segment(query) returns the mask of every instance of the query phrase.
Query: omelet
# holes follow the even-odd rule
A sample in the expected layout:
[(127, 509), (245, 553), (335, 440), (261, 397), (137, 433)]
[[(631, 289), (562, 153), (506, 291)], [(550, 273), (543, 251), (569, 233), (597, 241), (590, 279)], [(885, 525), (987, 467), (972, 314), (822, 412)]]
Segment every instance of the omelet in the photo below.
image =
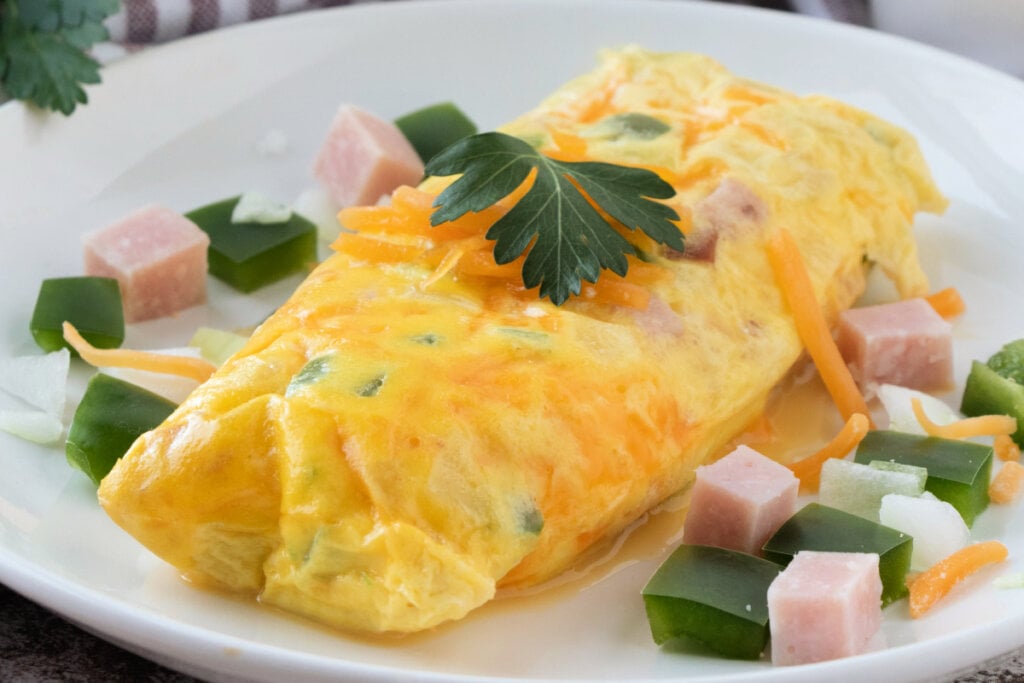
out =
[(767, 237), (784, 226), (802, 251), (816, 295), (829, 322), (857, 300), (871, 267), (883, 268), (903, 297), (927, 292), (911, 229), (915, 213), (945, 208), (916, 143), (908, 133), (865, 112), (822, 96), (801, 96), (736, 76), (709, 57), (629, 48), (603, 52), (599, 65), (503, 128), (557, 159), (601, 161), (649, 168), (671, 184), (687, 248), (680, 252), (630, 233), (636, 253), (624, 278), (607, 272), (559, 307), (523, 286), (516, 263), (497, 265), (484, 234), (516, 198), (432, 229), (429, 222), (435, 196), (451, 179), (429, 179), (417, 188), (399, 188), (389, 205), (346, 209), (340, 217), (351, 232), (251, 339), (160, 426), (140, 437), (100, 486), (99, 501), (115, 522), (193, 581), (236, 591), (330, 625), (364, 632), (413, 632), (458, 619), (493, 597), (498, 588), (536, 585), (561, 573), (593, 544), (617, 534), (646, 511), (689, 485), (696, 467), (720, 454), (726, 443), (763, 412), (770, 391), (801, 358), (803, 348), (766, 256)]

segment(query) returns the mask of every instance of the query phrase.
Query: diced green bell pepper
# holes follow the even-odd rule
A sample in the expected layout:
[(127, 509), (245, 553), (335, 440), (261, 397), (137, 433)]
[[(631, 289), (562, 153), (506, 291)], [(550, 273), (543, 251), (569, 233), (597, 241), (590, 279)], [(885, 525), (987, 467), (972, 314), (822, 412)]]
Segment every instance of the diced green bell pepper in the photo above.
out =
[(1005, 345), (986, 362), (987, 366), (1001, 376), (1013, 381), (1018, 384), (1024, 385), (1024, 339), (1018, 339)]
[(686, 637), (701, 642), (723, 655), (734, 658), (757, 659), (763, 651), (769, 636), (767, 597), (768, 586), (782, 570), (779, 565), (738, 551), (702, 545), (680, 545), (661, 565), (643, 589), (642, 594), (653, 638), (660, 645), (673, 638)]
[(966, 382), (960, 411), (969, 416), (976, 416), (992, 414), (1008, 415), (1017, 419), (1017, 429), (1012, 438), (1019, 446), (1024, 447), (1024, 386), (1010, 378), (1002, 375), (985, 364), (974, 361)]
[(63, 339), (63, 322), (70, 322), (89, 343), (99, 348), (117, 348), (124, 341), (125, 329), (123, 303), (117, 279), (102, 277), (83, 276), (47, 279), (42, 282), (30, 324), (30, 330), (35, 341), (46, 352), (67, 348), (77, 355)]
[(394, 123), (410, 142), (424, 163), (446, 147), (463, 138), (473, 135), (477, 132), (477, 127), (457, 106), (450, 102), (442, 102), (414, 111), (397, 118)]
[(99, 372), (91, 379), (73, 417), (66, 444), (66, 456), (70, 464), (83, 472), (97, 485), (110, 471), (118, 459), (124, 455), (137, 437), (161, 424), (176, 407), (173, 402), (137, 386)]
[(952, 504), (964, 519), (968, 526), (972, 525), (976, 516), (986, 509), (989, 503), (988, 488), (992, 466), (993, 449), (989, 446), (969, 442), (890, 431), (875, 430), (868, 433), (858, 446), (854, 461), (867, 464), (874, 460), (885, 460), (926, 468), (928, 472), (925, 488), (939, 498)]
[(317, 230), (313, 223), (293, 212), (288, 220), (274, 224), (253, 223), (247, 222), (233, 223), (231, 219), (233, 210), (240, 197), (234, 197), (195, 209), (185, 215), (209, 235), (208, 270), (214, 276), (243, 292), (250, 292), (295, 273), (304, 271), (317, 260)]
[(879, 570), (882, 583), (882, 604), (886, 605), (905, 596), (908, 592), (905, 580), (910, 567), (913, 545), (912, 538), (906, 534), (850, 513), (816, 503), (810, 503), (785, 522), (763, 547), (766, 559), (787, 565), (800, 550), (809, 550), (831, 552), (848, 552), (875, 553), (879, 555)]
[(671, 126), (660, 119), (644, 114), (636, 112), (623, 112), (602, 119), (585, 130), (585, 136), (613, 141), (623, 138), (629, 138), (637, 140), (652, 140), (671, 130)]

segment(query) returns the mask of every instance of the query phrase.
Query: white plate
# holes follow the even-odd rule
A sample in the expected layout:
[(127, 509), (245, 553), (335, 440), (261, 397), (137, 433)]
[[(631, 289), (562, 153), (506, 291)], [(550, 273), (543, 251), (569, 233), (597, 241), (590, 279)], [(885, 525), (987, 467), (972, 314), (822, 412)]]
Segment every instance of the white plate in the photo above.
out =
[[(526, 109), (563, 81), (592, 67), (597, 49), (634, 42), (654, 49), (705, 51), (740, 73), (800, 91), (822, 91), (868, 108), (913, 130), (953, 204), (945, 217), (922, 217), (918, 229), (925, 261), (935, 287), (957, 285), (966, 297), (970, 310), (957, 324), (957, 373), (963, 377), (970, 357), (986, 356), (1010, 338), (1023, 337), (1020, 254), (1024, 253), (1024, 136), (1020, 131), (1024, 86), (1011, 78), (941, 52), (871, 32), (782, 14), (687, 2), (544, 2), (540, 0), (366, 5), (251, 24), (143, 52), (105, 70), (103, 86), (89, 89), (92, 102), (69, 118), (34, 114), (17, 104), (0, 107), (0, 226), (6, 244), (0, 258), (6, 295), (0, 302), (0, 354), (33, 353), (27, 323), (41, 278), (80, 273), (79, 235), (154, 200), (182, 210), (250, 188), (287, 200), (311, 184), (309, 162), (338, 103), (352, 101), (390, 118), (431, 102), (453, 99), (487, 129)], [(768, 664), (724, 661), (704, 654), (663, 652), (652, 644), (637, 593), (658, 562), (658, 545), (637, 544), (602, 581), (538, 597), (499, 601), (458, 624), (406, 640), (379, 641), (350, 638), (242, 601), (193, 589), (106, 519), (85, 479), (68, 468), (59, 449), (36, 448), (0, 433), (0, 581), (111, 639), (177, 667), (209, 677), (318, 681), (537, 679), (811, 681), (927, 680), (1024, 644), (1024, 591), (995, 591), (988, 583), (999, 571), (1024, 571), (1024, 509), (991, 509), (975, 525), (976, 538), (1003, 538), (1013, 553), (1005, 568), (984, 573), (923, 620), (910, 621), (904, 604), (887, 609), (884, 633), (888, 648), (858, 658), (776, 671)], [(214, 284), (213, 305), (131, 331), (129, 344), (177, 345), (199, 324), (248, 324), (296, 284), (294, 279), (248, 300)], [(273, 129), (286, 134), (290, 148), (282, 157), (261, 157), (255, 146)]]

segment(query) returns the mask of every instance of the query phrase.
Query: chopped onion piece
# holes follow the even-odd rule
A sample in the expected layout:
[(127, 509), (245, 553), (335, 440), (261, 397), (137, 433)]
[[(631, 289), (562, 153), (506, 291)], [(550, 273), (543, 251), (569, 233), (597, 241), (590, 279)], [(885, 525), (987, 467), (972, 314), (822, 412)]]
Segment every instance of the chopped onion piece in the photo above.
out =
[(882, 498), (879, 513), (880, 524), (905, 533), (913, 538), (911, 570), (925, 570), (970, 543), (970, 532), (960, 513), (950, 503), (937, 499), (932, 495), (910, 496), (899, 494), (888, 494)]
[(1015, 572), (1002, 575), (993, 580), (993, 585), (998, 588), (1005, 589), (1013, 589), (1024, 588), (1024, 572)]
[(218, 366), (222, 365), (228, 358), (242, 348), (248, 340), (248, 337), (236, 333), (209, 327), (200, 327), (195, 333), (189, 342), (189, 346), (197, 349), (202, 357)]
[(57, 443), (63, 435), (64, 427), (60, 419), (46, 412), (34, 410), (0, 410), (0, 429), (21, 438), (41, 444), (48, 445)]
[(293, 205), (294, 211), (312, 222), (317, 228), (319, 238), (323, 241), (329, 243), (334, 242), (343, 229), (337, 218), (340, 209), (324, 188), (318, 186), (309, 188), (299, 194)]
[(291, 218), (292, 210), (289, 206), (273, 200), (257, 192), (249, 191), (242, 194), (232, 212), (231, 223), (248, 223), (271, 224), (284, 223)]
[(961, 415), (942, 401), (926, 393), (905, 387), (889, 384), (883, 384), (878, 387), (877, 394), (890, 419), (889, 430), (925, 436), (925, 431), (915, 416), (912, 405), (912, 398), (919, 398), (926, 414), (932, 422), (941, 425), (947, 425), (962, 419)]
[(288, 152), (290, 143), (287, 135), (281, 129), (270, 129), (266, 133), (256, 144), (257, 153), (264, 157), (278, 157), (282, 156)]
[(63, 416), (66, 394), (66, 386), (70, 362), (70, 352), (66, 349), (61, 349), (41, 356), (33, 355), (0, 359), (0, 388), (48, 414), (59, 419)]

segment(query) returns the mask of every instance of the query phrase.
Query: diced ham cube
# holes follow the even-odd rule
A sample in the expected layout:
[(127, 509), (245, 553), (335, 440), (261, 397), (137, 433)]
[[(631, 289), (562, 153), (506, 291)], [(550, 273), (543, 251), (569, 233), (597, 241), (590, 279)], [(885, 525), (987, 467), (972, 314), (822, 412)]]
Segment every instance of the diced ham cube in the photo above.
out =
[(87, 275), (117, 278), (121, 290), (126, 322), (137, 322), (165, 316), (206, 301), (206, 290), (208, 235), (190, 220), (169, 208), (157, 205), (148, 205), (104, 228), (89, 233), (84, 238), (84, 268)]
[(882, 587), (879, 571), (879, 555), (871, 553), (852, 553), (801, 551), (771, 584), (767, 593), (772, 659), (774, 665), (792, 665), (824, 661), (858, 654), (867, 650), (882, 621), (881, 599)]
[(647, 308), (642, 310), (631, 309), (630, 312), (639, 328), (649, 336), (654, 337), (663, 336), (678, 337), (682, 336), (684, 329), (682, 319), (658, 294), (652, 294)]
[(713, 545), (761, 556), (761, 548), (770, 536), (795, 512), (799, 482), (790, 470), (747, 446), (742, 445), (715, 463), (697, 468), (691, 500), (684, 525), (684, 542), (688, 544)]
[(422, 178), (425, 167), (415, 150), (398, 128), (394, 124), (350, 105), (344, 105), (337, 112), (315, 162), (314, 174), (339, 207), (375, 204), (382, 195), (388, 194), (401, 185), (416, 185)]
[(850, 309), (840, 314), (837, 342), (844, 359), (849, 366), (852, 374), (866, 394), (872, 395), (880, 384), (893, 384), (926, 391), (946, 389), (952, 386), (952, 326), (946, 321), (923, 299), (909, 299), (900, 302)]
[(714, 262), (717, 244), (720, 238), (730, 238), (763, 225), (768, 216), (768, 208), (764, 201), (748, 186), (742, 182), (733, 178), (727, 177), (708, 195), (693, 206), (693, 230), (686, 236), (685, 251), (679, 256), (693, 260)]

